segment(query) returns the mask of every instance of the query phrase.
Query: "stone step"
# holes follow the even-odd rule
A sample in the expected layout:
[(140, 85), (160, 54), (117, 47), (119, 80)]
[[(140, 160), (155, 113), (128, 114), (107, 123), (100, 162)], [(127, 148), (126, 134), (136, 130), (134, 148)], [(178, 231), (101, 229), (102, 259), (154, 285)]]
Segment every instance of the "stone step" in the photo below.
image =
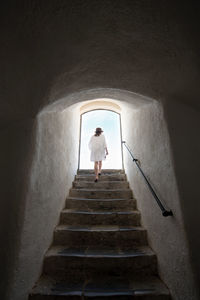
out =
[[(125, 171), (121, 169), (102, 169), (101, 172), (102, 175), (119, 174), (125, 174)], [(78, 175), (83, 174), (94, 174), (94, 169), (80, 169), (76, 171), (78, 172), (77, 173)]]
[[(101, 174), (101, 176), (99, 176), (99, 180), (104, 181), (125, 181), (126, 179), (126, 175), (124, 174)], [(80, 175), (76, 175), (75, 178), (76, 181), (94, 181), (94, 176), (95, 178), (94, 174), (84, 174)]]
[(128, 189), (129, 187), (129, 183), (126, 181), (102, 181), (101, 178), (98, 182), (86, 181), (74, 181), (73, 184), (73, 188), (80, 189), (109, 189), (107, 190), (114, 189)]
[(45, 274), (58, 279), (64, 279), (70, 281), (72, 277), (74, 282), (78, 282), (83, 279), (92, 278), (97, 275), (102, 276), (110, 275), (115, 276), (121, 275), (122, 276), (131, 276), (132, 274), (140, 276), (143, 275), (157, 275), (157, 265), (156, 256), (149, 247), (142, 247), (130, 250), (104, 249), (95, 249), (91, 248), (81, 249), (61, 247), (58, 247), (53, 247), (46, 253), (43, 272)]
[(60, 225), (55, 228), (53, 246), (49, 249), (45, 256), (43, 267), (43, 275), (37, 283), (29, 297), (29, 300), (59, 300), (63, 299), (77, 300), (127, 300), (131, 299), (146, 300), (170, 300), (171, 298), (167, 289), (157, 276), (157, 257), (147, 245), (147, 232), (144, 228), (140, 227), (140, 212), (136, 210), (136, 201), (132, 197), (132, 192), (129, 187), (124, 170), (103, 170), (98, 182), (94, 183), (94, 170), (78, 170), (75, 180), (66, 200), (66, 208), (61, 212)]
[(64, 209), (61, 213), (60, 222), (61, 224), (82, 225), (129, 225), (136, 226), (140, 225), (140, 212), (136, 210), (132, 211), (89, 211), (69, 209)]
[(69, 192), (69, 196), (72, 197), (78, 197), (91, 199), (92, 198), (100, 199), (104, 198), (108, 199), (115, 198), (125, 198), (129, 199), (132, 198), (132, 193), (131, 189), (112, 189), (108, 190), (104, 189), (99, 190), (97, 189), (79, 189), (71, 188)]
[(107, 276), (103, 278), (94, 279), (80, 281), (79, 284), (69, 283), (65, 280), (59, 281), (46, 276), (43, 276), (36, 285), (33, 289), (29, 297), (29, 300), (84, 300), (145, 300), (170, 300), (171, 298), (168, 290), (164, 284), (155, 276), (142, 277), (134, 279), (129, 279), (118, 276), (117, 278)]
[(114, 212), (115, 211), (127, 211), (127, 209), (133, 210), (136, 209), (136, 200), (134, 199), (106, 199), (89, 199), (77, 197), (67, 197), (66, 202), (66, 208), (71, 209), (81, 210), (94, 211), (101, 210), (110, 211)]
[(107, 247), (107, 248), (119, 246), (123, 249), (129, 249), (132, 247), (140, 245), (140, 246), (147, 245), (147, 233), (145, 229), (141, 227), (121, 226), (113, 226), (109, 225), (105, 226), (101, 225), (97, 226), (76, 226), (64, 225), (60, 225), (55, 228), (54, 234), (54, 245), (66, 245), (72, 247), (88, 247), (92, 246)]

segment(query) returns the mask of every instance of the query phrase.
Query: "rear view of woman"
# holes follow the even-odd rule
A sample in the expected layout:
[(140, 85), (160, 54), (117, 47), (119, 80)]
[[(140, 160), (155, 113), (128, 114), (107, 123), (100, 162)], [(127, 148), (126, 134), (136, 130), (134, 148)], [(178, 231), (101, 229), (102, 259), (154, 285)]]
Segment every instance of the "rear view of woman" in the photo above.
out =
[(89, 148), (91, 152), (90, 159), (91, 161), (95, 161), (94, 162), (95, 180), (93, 181), (97, 182), (98, 180), (98, 176), (101, 175), (102, 161), (103, 160), (105, 160), (106, 156), (107, 155), (108, 155), (107, 145), (106, 143), (105, 136), (101, 133), (104, 131), (100, 128), (96, 128), (95, 134), (91, 137), (89, 144)]

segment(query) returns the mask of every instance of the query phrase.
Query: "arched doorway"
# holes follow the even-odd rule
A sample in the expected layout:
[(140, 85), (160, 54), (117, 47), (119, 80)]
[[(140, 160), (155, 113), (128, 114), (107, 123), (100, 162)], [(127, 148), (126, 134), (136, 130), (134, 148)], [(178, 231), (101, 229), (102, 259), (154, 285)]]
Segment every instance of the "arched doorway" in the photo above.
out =
[(121, 119), (120, 114), (111, 110), (103, 109), (96, 109), (83, 113), (81, 116), (81, 127), (80, 131), (81, 131), (80, 137), (79, 166), (80, 169), (93, 169), (93, 162), (90, 161), (90, 153), (88, 147), (88, 145), (90, 138), (94, 133), (96, 127), (100, 127), (103, 129), (107, 144), (108, 148), (109, 154), (103, 162), (103, 169), (119, 169), (123, 168), (123, 163), (121, 143)]

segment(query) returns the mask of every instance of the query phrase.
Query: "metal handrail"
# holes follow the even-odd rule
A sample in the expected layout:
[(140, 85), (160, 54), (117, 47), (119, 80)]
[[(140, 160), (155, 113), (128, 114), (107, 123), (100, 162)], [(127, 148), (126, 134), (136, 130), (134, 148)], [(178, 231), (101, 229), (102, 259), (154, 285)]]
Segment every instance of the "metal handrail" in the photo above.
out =
[(171, 210), (167, 211), (158, 197), (156, 193), (148, 180), (138, 163), (138, 159), (135, 159), (133, 154), (129, 147), (124, 140), (123, 142), (122, 140), (122, 143), (127, 149), (136, 165), (141, 173), (149, 188), (153, 196), (156, 201), (162, 212), (162, 215), (165, 217), (169, 216), (173, 216), (173, 214)]

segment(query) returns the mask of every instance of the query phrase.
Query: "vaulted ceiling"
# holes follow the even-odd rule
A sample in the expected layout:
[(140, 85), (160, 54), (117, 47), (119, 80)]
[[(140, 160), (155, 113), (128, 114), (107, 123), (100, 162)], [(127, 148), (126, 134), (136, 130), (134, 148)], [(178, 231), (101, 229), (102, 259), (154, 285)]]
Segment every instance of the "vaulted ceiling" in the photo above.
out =
[(0, 116), (1, 124), (27, 117), (33, 117), (46, 105), (72, 93), (88, 89), (109, 88), (126, 90), (163, 101), (180, 101), (199, 108), (200, 89), (199, 84), (199, 45), (199, 6), (193, 2), (186, 6), (183, 2), (163, 0), (159, 1), (132, 0), (100, 0), (80, 0), (38, 1), (17, 2), (12, 5), (8, 2), (1, 3), (1, 46), (0, 50), (1, 70), (1, 84), (0, 88), (1, 104)]

